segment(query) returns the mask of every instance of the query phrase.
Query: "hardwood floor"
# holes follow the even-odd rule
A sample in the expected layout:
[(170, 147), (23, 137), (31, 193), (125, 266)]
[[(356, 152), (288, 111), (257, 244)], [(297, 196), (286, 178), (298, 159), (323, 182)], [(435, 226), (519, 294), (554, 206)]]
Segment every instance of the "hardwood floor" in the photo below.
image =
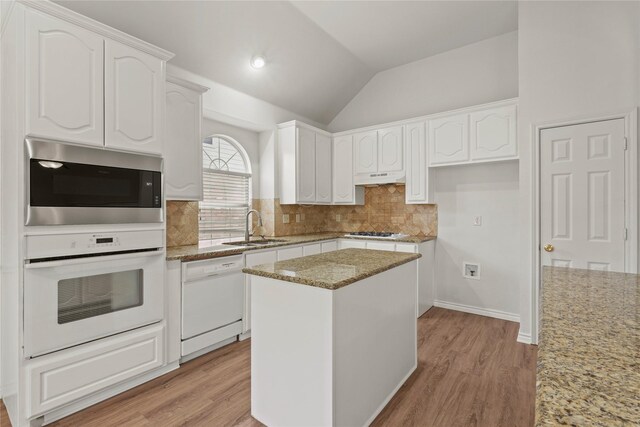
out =
[[(534, 420), (536, 347), (517, 343), (518, 324), (510, 322), (437, 308), (433, 308), (418, 320), (419, 367), (374, 421), (374, 426), (441, 426), (445, 427), (468, 426), (533, 426)], [(61, 426), (261, 426), (250, 415), (250, 340), (233, 344), (185, 364), (178, 370), (54, 423)], [(3, 405), (0, 409), (0, 420), (7, 419)]]

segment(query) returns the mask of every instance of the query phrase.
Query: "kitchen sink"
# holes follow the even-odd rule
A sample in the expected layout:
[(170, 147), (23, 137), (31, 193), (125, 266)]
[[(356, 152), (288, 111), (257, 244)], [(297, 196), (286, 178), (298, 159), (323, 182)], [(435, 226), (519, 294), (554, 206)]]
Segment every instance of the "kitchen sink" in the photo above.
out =
[(257, 246), (271, 244), (275, 243), (286, 242), (286, 240), (278, 239), (260, 239), (262, 240), (238, 241), (228, 242), (222, 243), (226, 245), (247, 246)]

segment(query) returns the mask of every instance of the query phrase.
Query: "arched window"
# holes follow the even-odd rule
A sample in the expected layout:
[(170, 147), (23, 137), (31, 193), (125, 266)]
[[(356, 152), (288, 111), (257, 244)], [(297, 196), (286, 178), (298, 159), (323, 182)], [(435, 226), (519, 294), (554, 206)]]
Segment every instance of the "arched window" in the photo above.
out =
[(203, 190), (204, 196), (199, 205), (199, 222), (200, 240), (209, 240), (243, 235), (244, 229), (245, 216), (251, 205), (251, 166), (247, 153), (239, 143), (228, 136), (220, 135), (214, 135), (203, 139)]

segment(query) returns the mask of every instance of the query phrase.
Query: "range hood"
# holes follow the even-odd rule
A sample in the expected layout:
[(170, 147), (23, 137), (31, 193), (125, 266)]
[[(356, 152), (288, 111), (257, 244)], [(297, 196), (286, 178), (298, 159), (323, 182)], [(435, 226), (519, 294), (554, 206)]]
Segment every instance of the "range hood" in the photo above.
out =
[(366, 186), (371, 185), (394, 184), (404, 184), (406, 181), (406, 176), (404, 172), (385, 172), (381, 173), (359, 174), (355, 175), (354, 180), (354, 185), (362, 185)]

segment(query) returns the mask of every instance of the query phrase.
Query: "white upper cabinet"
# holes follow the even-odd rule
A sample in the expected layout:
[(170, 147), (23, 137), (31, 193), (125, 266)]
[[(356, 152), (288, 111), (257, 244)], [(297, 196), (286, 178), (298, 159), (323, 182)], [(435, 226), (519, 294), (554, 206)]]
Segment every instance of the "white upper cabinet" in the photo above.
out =
[(377, 131), (369, 131), (367, 132), (358, 133), (353, 136), (355, 148), (355, 174), (365, 174), (377, 172), (378, 166), (378, 135)]
[(173, 200), (202, 200), (202, 141), (201, 134), (202, 112), (202, 94), (209, 89), (171, 76), (167, 76), (166, 89), (166, 111), (164, 159), (165, 181), (165, 191), (166, 199)]
[(446, 116), (440, 115), (433, 119), (428, 120), (429, 166), (437, 166), (517, 159), (517, 137), (516, 132), (517, 106), (514, 100), (510, 100), (485, 106), (481, 106), (468, 109), (464, 112)]
[(316, 203), (323, 203), (330, 204), (332, 201), (332, 142), (330, 137), (323, 134), (316, 134), (315, 157), (316, 165), (315, 169), (316, 175), (315, 183), (316, 187)]
[(44, 2), (26, 2), (16, 8), (15, 14), (24, 12), (24, 27), (16, 30), (24, 33), (24, 43), (18, 43), (16, 49), (24, 50), (24, 61), (17, 61), (15, 73), (24, 76), (24, 114), (25, 134), (46, 139), (146, 153), (163, 154), (163, 146), (165, 95), (165, 63), (173, 54), (95, 21), (72, 12), (54, 3)]
[(31, 10), (27, 10), (26, 19), (26, 133), (30, 135), (92, 145), (103, 146), (103, 38), (82, 28), (59, 19)]
[(426, 123), (423, 121), (405, 125), (406, 159), (406, 175), (405, 202), (408, 204), (423, 204), (432, 202), (430, 199), (433, 195), (431, 190), (433, 186), (433, 177), (427, 166), (427, 147), (425, 135)]
[(163, 142), (162, 135), (165, 92), (164, 61), (125, 45), (111, 40), (105, 40), (105, 146), (133, 151), (159, 154), (163, 154)]
[(333, 204), (364, 204), (364, 189), (361, 187), (356, 187), (354, 183), (354, 158), (353, 135), (336, 136), (333, 141)]
[(403, 130), (402, 126), (398, 126), (378, 130), (378, 172), (402, 172), (404, 169), (404, 161)]
[(297, 189), (298, 193), (297, 201), (300, 203), (314, 203), (316, 200), (316, 178), (315, 174), (316, 168), (316, 135), (314, 131), (306, 128), (297, 128), (298, 135), (297, 146)]
[(332, 147), (330, 134), (299, 122), (293, 121), (278, 125), (278, 160), (280, 199), (280, 204), (330, 204), (332, 200)]
[(429, 155), (429, 165), (437, 165), (467, 162), (469, 158), (468, 114), (459, 114), (428, 121), (430, 150)]
[(490, 109), (471, 113), (470, 118), (471, 160), (483, 160), (513, 158), (517, 157), (517, 147), (516, 124), (517, 114), (515, 105), (512, 105), (503, 107)]

